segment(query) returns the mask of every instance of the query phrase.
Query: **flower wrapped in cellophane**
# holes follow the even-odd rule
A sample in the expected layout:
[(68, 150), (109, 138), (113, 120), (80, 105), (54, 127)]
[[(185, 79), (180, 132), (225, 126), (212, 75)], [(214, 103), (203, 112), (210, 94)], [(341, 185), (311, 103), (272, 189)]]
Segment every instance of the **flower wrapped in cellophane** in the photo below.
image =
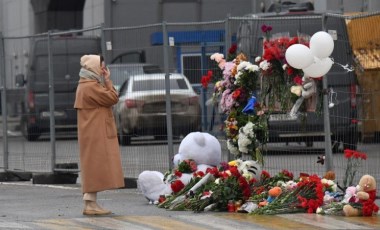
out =
[(249, 62), (244, 54), (238, 54), (233, 61), (225, 61), (223, 54), (216, 53), (211, 56), (211, 59), (218, 63), (219, 68), (223, 71), (223, 79), (215, 84), (214, 98), (219, 98), (220, 111), (227, 115), (224, 128), (227, 138), (227, 148), (237, 159), (243, 155), (248, 155), (252, 157), (252, 160), (262, 160), (261, 153), (259, 149), (260, 144), (265, 144), (267, 140), (267, 118), (263, 107), (256, 94), (260, 87), (258, 82), (260, 73), (260, 67)]
[(315, 213), (318, 207), (319, 207), (323, 204), (324, 190), (323, 185), (320, 178), (316, 175), (310, 175), (312, 176), (302, 177), (296, 184), (292, 189), (283, 191), (279, 196), (270, 203), (253, 211), (253, 214), (265, 214), (272, 215), (276, 214), (293, 213), (305, 212), (310, 213)]
[(218, 211), (226, 211), (228, 202), (231, 201), (236, 201), (245, 202), (250, 197), (252, 190), (252, 186), (257, 181), (253, 178), (242, 175), (237, 166), (225, 164), (221, 164), (219, 168), (215, 167), (207, 170), (207, 174), (196, 177), (191, 183), (178, 193), (170, 197), (169, 197), (158, 206), (172, 210), (189, 210), (197, 212), (213, 210)]

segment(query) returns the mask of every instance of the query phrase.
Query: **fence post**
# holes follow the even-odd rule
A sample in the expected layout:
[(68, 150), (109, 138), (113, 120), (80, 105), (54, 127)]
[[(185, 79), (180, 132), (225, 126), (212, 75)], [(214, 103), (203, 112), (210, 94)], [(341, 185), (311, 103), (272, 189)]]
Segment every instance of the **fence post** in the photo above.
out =
[(50, 133), (51, 153), (51, 172), (54, 172), (55, 168), (56, 153), (55, 132), (55, 121), (54, 112), (55, 108), (54, 99), (54, 78), (52, 54), (51, 39), (51, 31), (48, 31), (48, 57), (49, 77), (49, 101), (50, 121)]
[[(325, 162), (326, 172), (329, 171), (333, 170), (333, 161), (332, 150), (331, 135), (330, 124), (328, 102), (328, 87), (327, 76), (323, 76), (322, 80), (323, 84), (323, 109), (324, 121), (325, 141)], [(327, 16), (323, 13), (322, 20), (322, 30), (326, 32), (326, 22)]]
[(105, 47), (106, 45), (105, 36), (104, 23), (102, 23), (100, 28), (101, 30), (101, 51), (102, 55), (105, 59), (106, 63), (109, 64), (109, 60), (107, 60), (108, 58), (106, 60), (106, 47)]
[[(201, 99), (202, 107), (201, 105), (202, 111), (202, 120), (201, 122), (202, 126), (202, 130), (206, 130), (208, 129), (207, 112), (208, 112), (207, 109), (208, 109), (206, 105), (207, 97), (207, 88), (206, 88), (202, 86), (200, 88)], [(206, 74), (207, 63), (206, 56), (206, 46), (207, 46), (206, 42), (202, 43), (201, 44), (201, 70), (202, 76)]]
[(5, 58), (4, 43), (4, 39), (3, 34), (4, 33), (0, 32), (0, 72), (1, 76), (0, 80), (1, 84), (0, 83), (1, 95), (2, 119), (3, 133), (3, 167), (6, 172), (9, 168), (8, 159), (9, 154), (8, 149), (8, 143), (7, 128), (8, 130), (7, 123), (7, 104), (6, 91), (7, 87), (6, 86), (5, 65)]
[(230, 46), (231, 48), (231, 37), (230, 32), (231, 34), (230, 29), (230, 19), (229, 21), (230, 16), (228, 15), (225, 21), (225, 41), (224, 54), (227, 59), (228, 50)]
[(169, 169), (173, 168), (172, 167), (172, 160), (174, 156), (173, 149), (173, 144), (172, 123), (171, 103), (170, 90), (170, 83), (169, 62), (169, 52), (168, 37), (167, 24), (165, 21), (162, 23), (163, 35), (163, 53), (164, 63), (165, 81), (166, 103), (166, 111), (167, 133), (168, 146), (169, 162)]

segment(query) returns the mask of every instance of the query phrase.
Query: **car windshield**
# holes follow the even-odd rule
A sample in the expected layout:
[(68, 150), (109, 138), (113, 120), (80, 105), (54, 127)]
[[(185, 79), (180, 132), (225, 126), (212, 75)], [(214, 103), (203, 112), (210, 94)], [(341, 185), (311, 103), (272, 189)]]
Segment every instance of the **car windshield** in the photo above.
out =
[[(132, 92), (141, 91), (162, 90), (165, 90), (165, 79), (146, 79), (148, 80), (144, 80), (134, 81), (133, 83)], [(188, 87), (184, 79), (170, 79), (170, 89), (188, 89)]]

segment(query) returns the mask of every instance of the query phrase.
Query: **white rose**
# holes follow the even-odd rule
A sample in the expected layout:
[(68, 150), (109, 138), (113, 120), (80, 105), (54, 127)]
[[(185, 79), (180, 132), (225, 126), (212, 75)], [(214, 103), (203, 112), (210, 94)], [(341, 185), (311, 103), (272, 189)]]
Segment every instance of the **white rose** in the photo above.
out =
[(258, 55), (255, 59), (255, 61), (256, 63), (260, 61), (261, 59), (260, 55), (259, 57)]
[(251, 64), (247, 66), (246, 69), (246, 70), (250, 72), (254, 72), (259, 71), (259, 67), (256, 65)]

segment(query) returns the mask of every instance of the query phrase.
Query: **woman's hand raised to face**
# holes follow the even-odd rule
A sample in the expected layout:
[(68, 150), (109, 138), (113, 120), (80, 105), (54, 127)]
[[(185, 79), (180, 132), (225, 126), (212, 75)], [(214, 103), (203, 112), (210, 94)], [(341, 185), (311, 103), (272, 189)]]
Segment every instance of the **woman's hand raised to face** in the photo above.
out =
[(110, 79), (110, 72), (108, 68), (106, 67), (102, 67), (102, 71), (105, 81), (111, 80)]

